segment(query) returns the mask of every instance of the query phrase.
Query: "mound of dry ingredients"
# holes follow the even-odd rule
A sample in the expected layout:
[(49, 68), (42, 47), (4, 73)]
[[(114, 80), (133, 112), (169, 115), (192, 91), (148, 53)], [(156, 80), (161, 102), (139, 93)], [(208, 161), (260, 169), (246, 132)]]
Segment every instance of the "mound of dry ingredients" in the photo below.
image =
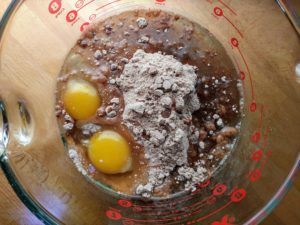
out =
[(145, 154), (145, 158), (149, 160), (149, 172), (148, 183), (138, 185), (136, 189), (136, 194), (146, 197), (150, 197), (155, 188), (164, 184), (164, 182), (170, 175), (176, 171), (178, 175), (176, 179), (185, 182), (185, 187), (188, 191), (197, 183), (202, 182), (207, 176), (207, 170), (199, 164), (190, 167), (188, 161), (188, 151), (191, 143), (196, 145), (198, 141), (199, 132), (193, 125), (189, 125), (185, 122), (192, 120), (192, 113), (200, 108), (200, 103), (196, 91), (197, 76), (195, 72), (197, 68), (189, 65), (184, 65), (172, 56), (159, 53), (150, 54), (146, 53), (142, 50), (137, 50), (133, 57), (125, 67), (121, 76), (116, 80), (119, 87), (123, 92), (125, 103), (125, 109), (123, 115), (123, 122), (129, 129), (134, 134), (136, 142), (144, 147)]
[[(58, 79), (57, 100), (56, 112), (59, 123), (64, 129), (69, 148), (69, 155), (79, 171), (91, 179), (104, 184), (115, 191), (131, 195), (137, 194), (145, 196), (165, 197), (185, 189), (190, 190), (194, 188), (194, 184), (214, 175), (233, 150), (241, 121), (242, 94), (239, 76), (233, 63), (221, 44), (209, 31), (181, 16), (161, 11), (137, 10), (139, 11), (128, 11), (99, 22), (88, 28), (71, 51), (65, 62)], [(107, 129), (115, 131), (124, 137), (131, 147), (133, 160), (132, 171), (116, 175), (108, 175), (96, 170), (88, 156), (87, 148), (91, 136), (96, 132)], [(64, 111), (63, 94), (69, 80), (78, 78), (89, 82), (98, 90), (103, 102), (95, 115), (85, 121), (74, 120)]]

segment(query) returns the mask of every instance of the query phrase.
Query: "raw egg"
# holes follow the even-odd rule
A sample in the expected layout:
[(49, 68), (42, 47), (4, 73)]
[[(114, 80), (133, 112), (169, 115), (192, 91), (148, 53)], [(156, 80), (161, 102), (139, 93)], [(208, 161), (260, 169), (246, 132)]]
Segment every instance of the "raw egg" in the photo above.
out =
[(63, 100), (65, 108), (68, 114), (73, 118), (78, 120), (82, 120), (87, 119), (95, 114), (97, 110), (101, 104), (101, 99), (99, 94), (97, 90), (93, 85), (88, 82), (84, 80), (78, 79), (74, 79), (69, 81), (68, 81), (66, 89), (63, 96)]
[(89, 158), (94, 166), (100, 171), (107, 174), (114, 174), (123, 173), (131, 170), (132, 164), (131, 151), (129, 145), (125, 139), (121, 135), (114, 131), (107, 130), (95, 134), (91, 139), (89, 145), (88, 150), (88, 154)]

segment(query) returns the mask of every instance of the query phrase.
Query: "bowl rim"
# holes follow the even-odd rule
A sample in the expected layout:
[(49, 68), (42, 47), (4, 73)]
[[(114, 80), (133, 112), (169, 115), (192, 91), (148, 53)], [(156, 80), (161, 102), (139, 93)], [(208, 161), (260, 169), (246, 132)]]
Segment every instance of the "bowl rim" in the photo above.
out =
[[(60, 225), (61, 221), (58, 220), (45, 209), (44, 207), (34, 200), (33, 196), (30, 195), (21, 184), (13, 170), (9, 164), (9, 160), (4, 149), (3, 155), (0, 155), (0, 164), (1, 168), (9, 183), (18, 197), (31, 212), (46, 225)], [(266, 204), (249, 219), (243, 224), (247, 225), (252, 225), (261, 223), (278, 205), (292, 187), (296, 179), (300, 169), (300, 151), (296, 160), (286, 179), (273, 196)], [(8, 22), (10, 18), (24, 0), (11, 0), (9, 5), (2, 17), (0, 21), (0, 44), (5, 29)], [(276, 0), (280, 7), (283, 10), (278, 0)]]

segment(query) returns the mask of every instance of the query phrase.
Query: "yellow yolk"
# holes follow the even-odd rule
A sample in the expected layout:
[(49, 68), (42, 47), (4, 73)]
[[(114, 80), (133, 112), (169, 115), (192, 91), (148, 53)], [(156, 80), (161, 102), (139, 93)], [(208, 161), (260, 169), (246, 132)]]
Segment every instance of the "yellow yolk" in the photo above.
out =
[(94, 166), (100, 171), (107, 174), (114, 174), (127, 172), (131, 169), (132, 163), (130, 148), (126, 140), (119, 134), (114, 131), (107, 131), (109, 130), (97, 133), (91, 138), (90, 143), (88, 149), (88, 154), (89, 158)]
[(77, 79), (78, 80), (70, 80), (67, 84), (66, 90), (63, 96), (63, 100), (65, 108), (68, 114), (73, 118), (78, 120), (82, 120), (87, 119), (95, 114), (97, 110), (101, 104), (101, 99), (96, 89), (93, 85), (86, 81)]

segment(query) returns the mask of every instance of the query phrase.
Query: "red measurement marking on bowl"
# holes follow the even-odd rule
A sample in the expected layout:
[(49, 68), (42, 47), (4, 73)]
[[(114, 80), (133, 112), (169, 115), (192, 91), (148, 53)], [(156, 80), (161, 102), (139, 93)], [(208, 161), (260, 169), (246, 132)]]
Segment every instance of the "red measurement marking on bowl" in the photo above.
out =
[(257, 144), (257, 142), (258, 144), (261, 138), (261, 133), (259, 132), (254, 132), (251, 136), (251, 140), (252, 142)]
[(223, 184), (217, 184), (214, 189), (213, 191), (213, 195), (215, 196), (219, 196), (224, 194), (226, 192), (227, 188), (227, 186)]
[(214, 215), (228, 207), (232, 202), (230, 200), (229, 202), (219, 208), (214, 211), (210, 213), (205, 216), (201, 217), (197, 219), (196, 218), (196, 222), (200, 222), (204, 220), (209, 218)]
[(158, 204), (154, 206), (155, 205), (133, 205), (134, 207), (133, 206), (133, 211), (139, 212), (149, 210), (153, 210), (155, 209), (169, 207), (169, 208), (174, 206), (172, 206), (172, 203), (171, 203), (161, 203), (163, 204)]
[(119, 201), (118, 199), (118, 203), (121, 207), (128, 208), (129, 208), (133, 205), (131, 201), (120, 199)]
[[(205, 216), (199, 218), (195, 220), (189, 221), (191, 224), (195, 223), (200, 222), (207, 219), (212, 216), (220, 212), (229, 206), (233, 201), (229, 201), (229, 202), (219, 208), (214, 211), (210, 213)], [(233, 219), (231, 220), (230, 221), (230, 222), (234, 222), (234, 219)], [(170, 224), (174, 224), (172, 223), (167, 223)], [(214, 199), (216, 198), (214, 197), (213, 197)], [(236, 197), (237, 198), (240, 196)], [(242, 195), (241, 197), (243, 197)]]
[(137, 212), (140, 214), (138, 215), (151, 216), (168, 216), (177, 214), (181, 214), (185, 213), (184, 209), (188, 209), (190, 207), (185, 207), (181, 208), (181, 211), (174, 209), (173, 210), (170, 206), (169, 209), (171, 210), (167, 211), (163, 211), (163, 209), (161, 209), (155, 210), (155, 206), (153, 206), (153, 209), (148, 210), (144, 210), (141, 208), (140, 207), (140, 211), (136, 211), (134, 206), (133, 211), (134, 213)]
[[(159, 224), (157, 223), (162, 224), (164, 224), (165, 225), (178, 220), (178, 217), (167, 218), (155, 219), (139, 219), (126, 217), (122, 217), (125, 221), (129, 221), (137, 223), (148, 223), (146, 224), (150, 223)], [(189, 216), (194, 214), (192, 213), (190, 213)], [(197, 213), (199, 212), (195, 212), (193, 213)]]
[(245, 72), (241, 71), (240, 72), (240, 77), (242, 81), (244, 81), (246, 77), (246, 76)]
[(195, 209), (195, 208), (199, 209), (206, 205), (207, 204), (211, 205), (211, 204), (215, 203), (213, 202), (215, 199), (216, 198), (212, 195), (209, 196), (205, 198), (200, 201), (197, 202), (189, 206), (183, 207), (182, 210), (185, 210), (190, 208)]
[(228, 21), (243, 39), (243, 34), (237, 26), (225, 15), (223, 10), (219, 7), (215, 7), (213, 10), (215, 16), (216, 15), (218, 17), (224, 17), (227, 21), (227, 23)]
[(76, 20), (78, 16), (78, 12), (86, 7), (90, 4), (94, 2), (96, 0), (91, 0), (85, 3), (84, 1), (78, 1), (75, 3), (75, 7), (82, 6), (76, 10), (72, 10), (67, 13), (66, 17), (66, 21), (70, 23), (75, 21)]
[[(262, 133), (258, 131), (255, 131), (251, 136), (251, 141), (256, 144), (258, 144), (260, 142)], [(260, 116), (258, 120), (258, 129), (256, 130), (261, 130), (262, 132), (263, 119), (264, 111), (264, 107), (262, 104), (262, 107), (260, 109)], [(265, 147), (269, 132), (270, 131), (268, 127), (265, 131), (264, 135), (263, 144), (261, 148), (262, 150)], [(251, 105), (250, 107), (250, 111), (253, 112), (254, 112), (254, 109), (251, 110)], [(256, 109), (256, 106), (255, 107)]]
[(262, 173), (260, 169), (256, 169), (252, 171), (249, 173), (249, 178), (251, 182), (255, 182), (259, 180), (260, 180), (260, 179), (262, 175)]
[(211, 224), (212, 225), (234, 225), (232, 224), (235, 220), (235, 218), (233, 217), (229, 217), (229, 215), (226, 215), (222, 217), (221, 221), (216, 221)]
[(223, 12), (223, 10), (221, 8), (217, 7), (214, 8), (214, 13), (216, 16), (220, 16), (219, 17), (224, 15)]
[(89, 20), (92, 21), (96, 19), (97, 15), (96, 14), (92, 14), (89, 16)]
[(149, 216), (163, 216), (168, 215), (166, 216), (172, 215), (174, 215), (180, 212), (178, 211), (177, 213), (176, 210), (166, 211), (162, 211), (158, 210), (160, 211), (150, 211), (142, 213), (142, 215)]
[(218, 0), (220, 3), (221, 4), (229, 10), (232, 14), (236, 15), (238, 14), (234, 11), (236, 10), (232, 10), (234, 9), (222, 0)]
[(161, 4), (161, 5), (165, 4), (166, 0), (155, 0), (156, 5), (157, 4)]
[[(208, 204), (210, 205), (215, 203), (216, 202), (216, 198), (212, 195), (209, 196), (191, 205), (180, 208), (180, 212), (179, 210), (173, 210), (165, 212), (159, 215), (167, 214), (169, 215), (172, 214), (182, 214), (186, 211), (189, 210), (199, 210), (203, 207)], [(148, 213), (147, 215), (149, 215)]]
[(76, 4), (75, 2), (75, 7), (77, 8), (81, 8), (84, 4), (85, 1), (83, 0), (77, 0)]
[(184, 214), (184, 217), (189, 217), (198, 213), (202, 211), (203, 210), (198, 210), (196, 211)]
[(91, 24), (88, 22), (86, 22), (82, 24), (80, 28), (81, 33), (82, 32)]
[(252, 113), (256, 112), (257, 108), (257, 104), (254, 100), (250, 105), (249, 108), (250, 112), (254, 112)]
[(197, 189), (191, 193), (193, 194), (191, 195), (194, 195), (200, 192), (201, 192), (201, 190), (209, 185), (210, 185), (211, 182), (210, 179), (205, 180), (204, 182), (200, 183), (199, 182), (196, 186)]
[(96, 0), (91, 0), (89, 1), (84, 4), (82, 4), (80, 8), (78, 8), (77, 12), (78, 12), (87, 6), (95, 1)]
[(134, 206), (133, 209), (134, 212), (142, 212), (143, 211), (142, 207), (138, 206)]
[(134, 225), (136, 224), (132, 221), (129, 221), (125, 220), (121, 223), (124, 225)]
[[(266, 140), (267, 142), (269, 132), (270, 132), (269, 128), (268, 128), (265, 130), (263, 143), (261, 149), (255, 151), (252, 155), (251, 160), (259, 162), (259, 161), (262, 161), (261, 163), (260, 167), (250, 171), (248, 177), (251, 182), (255, 182), (261, 179), (262, 174), (262, 170), (263, 170), (271, 154), (271, 150), (269, 150), (264, 156), (263, 151), (263, 149), (266, 145)], [(265, 158), (263, 161), (261, 160), (264, 158), (265, 156)]]
[(107, 210), (106, 213), (107, 218), (111, 219), (109, 220), (114, 220), (116, 221), (122, 219), (122, 215), (118, 212), (115, 210)]
[(237, 48), (238, 46), (239, 48), (239, 43), (238, 39), (234, 38), (231, 38), (230, 43), (231, 41), (232, 46)]
[(235, 203), (241, 202), (246, 196), (246, 192), (247, 193), (245, 189), (239, 189), (235, 191), (234, 191), (231, 196), (231, 201)]
[[(163, 219), (169, 219), (169, 216), (177, 216), (172, 219), (176, 220), (175, 219), (179, 220), (181, 217), (185, 217), (199, 213), (202, 210), (200, 209), (204, 207), (207, 205), (211, 205), (215, 203), (217, 199), (214, 195), (211, 195), (206, 198), (191, 205), (190, 205), (183, 207), (181, 206), (179, 211), (177, 208), (173, 209), (169, 207), (171, 209), (167, 211), (159, 210), (152, 209), (139, 212), (139, 215), (148, 216), (162, 216), (166, 217)], [(221, 187), (221, 189), (218, 189), (219, 193), (215, 195), (219, 195), (224, 191), (224, 187)], [(191, 212), (187, 215), (186, 211)], [(174, 207), (178, 207), (178, 205), (174, 205)], [(168, 223), (163, 223), (166, 224), (170, 224)], [(219, 184), (218, 187), (220, 187)], [(214, 192), (217, 193), (217, 191)], [(135, 212), (134, 209), (133, 212)], [(159, 218), (162, 219), (164, 218)]]
[(187, 225), (191, 225), (196, 223), (196, 220), (191, 220), (193, 221), (189, 221), (188, 220)]
[[(85, 22), (81, 25), (80, 30), (82, 32), (91, 24), (89, 22)], [(91, 21), (91, 22), (95, 20), (97, 18), (97, 14), (91, 14), (89, 17), (89, 21)]]
[(52, 0), (49, 5), (48, 7), (48, 11), (52, 14), (56, 14), (61, 9), (62, 5), (62, 4), (61, 0)]
[(231, 196), (237, 189), (238, 191), (238, 187), (236, 186), (234, 187), (233, 187), (227, 195), (227, 196)]
[(269, 149), (267, 153), (266, 153), (264, 161), (262, 162), (260, 166), (260, 170), (263, 170), (265, 166), (271, 155), (272, 151), (270, 150)]
[(245, 57), (244, 56), (239, 46), (240, 44), (237, 38), (233, 37), (230, 40), (230, 42), (232, 46), (233, 47), (237, 49), (246, 67), (250, 83), (251, 90), (252, 102), (253, 106), (251, 107), (254, 107), (254, 103), (256, 104), (253, 84), (252, 75), (251, 75), (249, 67)]
[(266, 148), (265, 147), (267, 143), (267, 139), (269, 138), (270, 131), (270, 128), (268, 127), (267, 127), (264, 134), (263, 145), (262, 143), (262, 148)]
[(209, 198), (208, 199), (206, 202), (208, 205), (212, 205), (216, 202), (216, 198), (213, 196), (212, 196)]
[(258, 149), (260, 150), (256, 150), (256, 151), (252, 153), (251, 160), (256, 161), (260, 161), (261, 160), (263, 156), (263, 152), (262, 149)]
[(203, 182), (197, 185), (201, 188), (204, 188), (211, 184), (211, 180), (209, 179), (208, 179)]
[(264, 105), (261, 105), (260, 110), (260, 115), (259, 119), (258, 128), (260, 128), (261, 129), (263, 124), (263, 120), (264, 110)]
[(122, 0), (116, 0), (114, 1), (113, 1), (104, 5), (101, 6), (96, 9), (96, 11), (97, 11), (105, 7), (117, 2), (120, 2)]
[(73, 11), (69, 11), (66, 16), (66, 20), (67, 22), (71, 22), (75, 21), (76, 17), (77, 19), (78, 12), (75, 10), (71, 10)]

